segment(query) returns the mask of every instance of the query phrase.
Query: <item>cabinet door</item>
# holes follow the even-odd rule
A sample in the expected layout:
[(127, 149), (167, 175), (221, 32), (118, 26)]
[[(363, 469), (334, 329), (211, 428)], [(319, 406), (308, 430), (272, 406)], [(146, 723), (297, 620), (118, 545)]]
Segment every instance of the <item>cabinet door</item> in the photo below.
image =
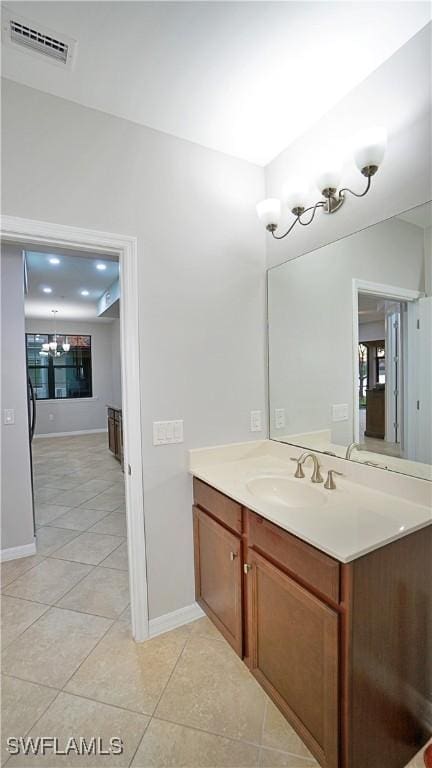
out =
[(112, 453), (116, 454), (116, 427), (115, 423), (114, 418), (110, 417), (108, 419), (108, 441), (109, 449)]
[(226, 529), (199, 508), (194, 507), (194, 534), (196, 597), (199, 604), (240, 656), (242, 656), (242, 575), (241, 539)]
[(260, 555), (248, 549), (248, 564), (252, 567), (248, 574), (248, 638), (251, 656), (251, 671), (268, 693), (324, 768), (338, 768), (338, 614), (331, 609)]

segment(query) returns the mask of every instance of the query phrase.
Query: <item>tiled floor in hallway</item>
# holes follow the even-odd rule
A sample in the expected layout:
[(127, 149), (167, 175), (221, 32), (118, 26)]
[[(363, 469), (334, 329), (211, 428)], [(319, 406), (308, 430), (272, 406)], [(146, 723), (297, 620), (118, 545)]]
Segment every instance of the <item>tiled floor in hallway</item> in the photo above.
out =
[[(36, 440), (34, 446), (38, 555), (2, 564), (2, 763), (12, 766), (43, 765), (58, 768), (71, 765), (146, 768), (253, 768), (313, 768), (317, 763), (213, 625), (206, 618), (138, 645), (131, 638), (130, 630), (123, 474), (107, 450), (105, 434), (78, 437)], [(9, 736), (57, 736), (63, 748), (70, 737), (101, 737), (104, 748), (112, 737), (123, 739), (122, 755), (79, 757), (73, 756), (8, 756), (4, 741)], [(422, 768), (420, 758), (411, 768)]]

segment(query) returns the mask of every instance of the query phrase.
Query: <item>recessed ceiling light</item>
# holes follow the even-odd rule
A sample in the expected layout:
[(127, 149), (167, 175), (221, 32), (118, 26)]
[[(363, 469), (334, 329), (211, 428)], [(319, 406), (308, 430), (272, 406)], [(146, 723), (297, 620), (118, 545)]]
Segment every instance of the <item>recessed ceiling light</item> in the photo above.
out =
[(60, 264), (60, 259), (59, 259), (56, 257), (51, 257), (50, 259), (49, 257), (49, 262), (54, 265), (56, 265)]
[(106, 270), (107, 267), (106, 266), (104, 263), (98, 263), (97, 265), (96, 263), (96, 268), (101, 271)]
[(43, 290), (44, 293), (48, 293), (47, 294), (52, 292), (52, 288), (48, 287), (44, 287)]
[(89, 291), (87, 290), (82, 290), (81, 293), (82, 296), (87, 296), (89, 295)]

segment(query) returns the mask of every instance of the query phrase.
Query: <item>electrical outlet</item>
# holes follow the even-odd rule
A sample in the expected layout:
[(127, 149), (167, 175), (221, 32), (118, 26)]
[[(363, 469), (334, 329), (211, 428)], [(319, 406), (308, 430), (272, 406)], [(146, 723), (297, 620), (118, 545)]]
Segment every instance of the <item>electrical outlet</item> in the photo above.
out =
[(250, 411), (250, 432), (258, 432), (262, 431), (262, 413), (260, 410)]
[(285, 409), (283, 408), (278, 408), (280, 409), (275, 409), (274, 415), (275, 419), (275, 428), (280, 429), (285, 427)]
[(337, 404), (332, 406), (332, 421), (335, 422), (348, 421), (348, 404)]
[(161, 421), (153, 422), (153, 446), (179, 443), (183, 443), (184, 439), (183, 432), (183, 420), (174, 420), (170, 421)]
[(13, 409), (5, 409), (4, 412), (4, 424), (7, 425), (13, 425), (15, 422), (15, 410)]

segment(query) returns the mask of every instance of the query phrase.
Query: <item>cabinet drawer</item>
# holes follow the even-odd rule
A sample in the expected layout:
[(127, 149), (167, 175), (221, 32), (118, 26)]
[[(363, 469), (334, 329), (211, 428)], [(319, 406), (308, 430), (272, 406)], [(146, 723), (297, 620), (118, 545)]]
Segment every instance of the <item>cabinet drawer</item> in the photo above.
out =
[(335, 560), (270, 522), (248, 510), (247, 514), (248, 528), (248, 540), (249, 546), (267, 556), (274, 562), (286, 570), (300, 581), (335, 603), (339, 603), (340, 595), (340, 576), (339, 563)]
[(229, 528), (239, 534), (242, 534), (242, 510), (241, 505), (226, 496), (198, 479), (194, 478), (194, 500), (195, 504), (205, 510)]

